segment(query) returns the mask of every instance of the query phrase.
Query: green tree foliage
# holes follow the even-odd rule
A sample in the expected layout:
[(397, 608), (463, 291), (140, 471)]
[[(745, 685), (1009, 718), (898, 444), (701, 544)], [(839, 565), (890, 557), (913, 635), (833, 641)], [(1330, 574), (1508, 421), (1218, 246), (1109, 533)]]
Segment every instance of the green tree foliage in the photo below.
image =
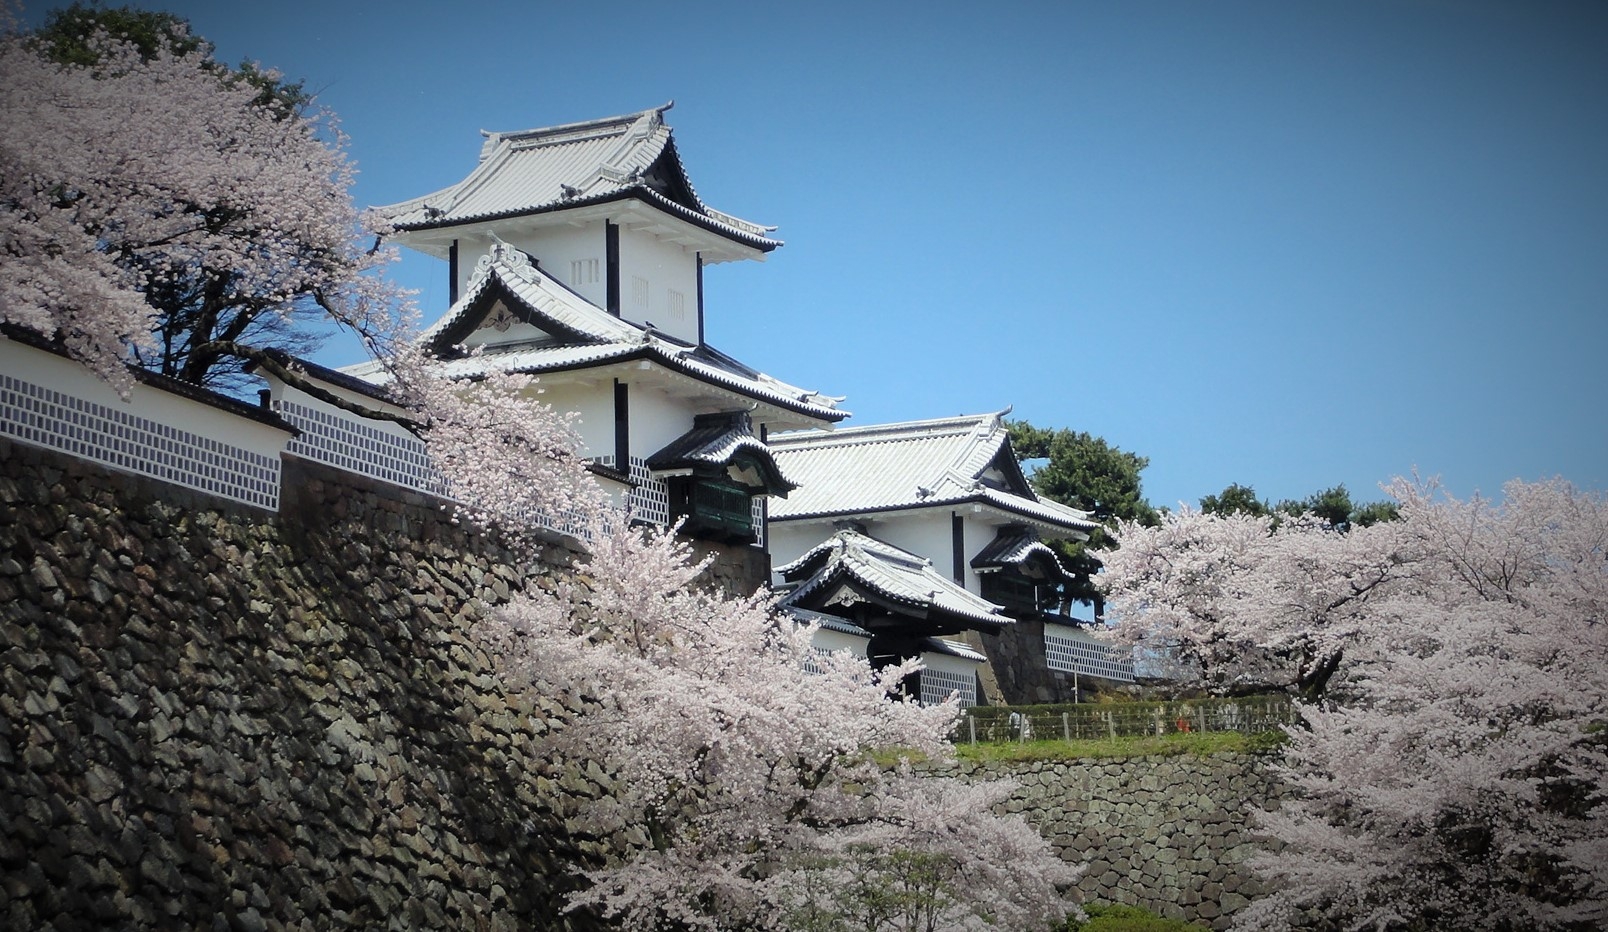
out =
[[(1028, 476), (1033, 488), (1043, 497), (1090, 513), (1093, 518), (1110, 528), (1123, 519), (1152, 527), (1160, 521), (1158, 513), (1143, 496), (1140, 473), (1148, 464), (1148, 458), (1123, 450), (1087, 432), (1040, 428), (1022, 420), (1007, 423), (1014, 451), (1021, 460), (1046, 460)], [(1064, 594), (1069, 599), (1093, 604), (1098, 615), (1103, 613), (1103, 597), (1091, 581), (1103, 565), (1094, 553), (1116, 548), (1116, 539), (1106, 531), (1095, 530), (1086, 543), (1061, 541), (1055, 544), (1072, 579)]]
[(247, 59), (232, 69), (213, 59), (214, 45), (191, 32), (188, 21), (172, 13), (138, 9), (130, 6), (106, 7), (76, 2), (67, 7), (51, 11), (32, 39), (42, 54), (59, 64), (92, 67), (102, 62), (103, 50), (95, 38), (100, 35), (132, 44), (147, 62), (164, 52), (179, 57), (199, 52), (204, 67), (227, 85), (244, 83), (257, 89), (256, 105), (265, 108), (280, 120), (302, 115), (312, 100), (302, 81), (291, 82)]
[(1199, 501), (1200, 510), (1204, 513), (1224, 517), (1239, 514), (1261, 517), (1270, 514), (1270, 507), (1257, 497), (1253, 487), (1232, 483), (1219, 494), (1203, 496)]
[(1274, 505), (1258, 498), (1253, 487), (1232, 483), (1219, 493), (1202, 497), (1199, 501), (1200, 512), (1225, 518), (1238, 514), (1255, 517), (1315, 515), (1331, 528), (1342, 531), (1397, 519), (1398, 506), (1392, 501), (1355, 502), (1343, 484), (1316, 492), (1303, 499), (1285, 499)]
[(1103, 903), (1091, 903), (1084, 906), (1086, 920), (1068, 919), (1063, 932), (1195, 932), (1206, 927), (1201, 925), (1161, 917), (1141, 908), (1125, 904)]

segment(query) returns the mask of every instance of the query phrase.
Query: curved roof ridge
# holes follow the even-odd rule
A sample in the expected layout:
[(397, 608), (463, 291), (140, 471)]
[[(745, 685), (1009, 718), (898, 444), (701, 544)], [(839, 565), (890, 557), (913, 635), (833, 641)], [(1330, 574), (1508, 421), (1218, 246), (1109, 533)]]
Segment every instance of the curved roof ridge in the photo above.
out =
[[(749, 249), (768, 252), (783, 244), (768, 234), (776, 229), (709, 208), (696, 193), (663, 115), (674, 103), (629, 114), (505, 133), (484, 130), (478, 163), (461, 181), (424, 196), (373, 209), (393, 225), (400, 239), (420, 231), (598, 205), (632, 198)], [(657, 170), (669, 179), (670, 197), (662, 190)]]
[(1003, 626), (1014, 622), (1000, 606), (972, 593), (935, 570), (931, 560), (856, 530), (847, 528), (840, 530), (802, 556), (777, 570), (787, 578), (810, 572), (809, 578), (797, 580), (798, 586), (783, 599), (784, 605), (791, 606), (846, 576), (892, 603), (907, 605), (922, 611), (935, 611), (976, 624)]
[(672, 100), (660, 106), (634, 112), (549, 126), (509, 131), (480, 131), (487, 141), (483, 145), (483, 155), (490, 151), (489, 147), (504, 140), (530, 141), (537, 139), (550, 142), (565, 141), (558, 137), (585, 134), (589, 132), (623, 125), (627, 127), (646, 118), (662, 124), (663, 113), (673, 108), (674, 104)]
[(875, 442), (880, 438), (893, 440), (926, 436), (939, 432), (958, 433), (975, 429), (979, 421), (992, 415), (966, 415), (837, 428), (829, 431), (817, 429), (790, 431), (772, 435), (768, 442), (799, 445), (819, 442), (864, 443)]

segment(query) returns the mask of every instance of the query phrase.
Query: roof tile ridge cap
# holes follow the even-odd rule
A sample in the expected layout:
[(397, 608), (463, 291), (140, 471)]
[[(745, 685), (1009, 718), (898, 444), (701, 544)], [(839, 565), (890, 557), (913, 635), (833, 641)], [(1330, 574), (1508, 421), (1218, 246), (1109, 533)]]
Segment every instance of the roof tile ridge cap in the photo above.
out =
[[(963, 447), (945, 468), (944, 478), (951, 478), (964, 489), (976, 489), (979, 485), (978, 476), (999, 453), (1008, 435), (1003, 428), (1003, 416), (1011, 410), (1008, 406), (1004, 411), (974, 416), (976, 420), (968, 433)], [(978, 468), (973, 472), (966, 471), (975, 464)]]
[(499, 137), (494, 147), (490, 138), (483, 147), (479, 162), (470, 173), (456, 184), (443, 189), (437, 194), (450, 194), (445, 205), (424, 205), (427, 212), (432, 209), (440, 211), (443, 215), (450, 212), (488, 182), (508, 160), (513, 146), (500, 144), (504, 141)]
[(938, 490), (948, 485), (962, 492), (976, 490), (980, 484), (975, 473), (968, 472), (962, 469), (977, 457), (976, 448), (981, 439), (979, 435), (980, 423), (972, 426), (961, 442), (962, 446), (939, 470), (929, 482), (922, 483), (920, 487), (929, 490), (929, 496), (938, 494)]
[(671, 131), (663, 122), (661, 109), (641, 111), (622, 134), (612, 149), (600, 161), (594, 172), (594, 177), (586, 187), (589, 191), (598, 181), (607, 180), (617, 184), (631, 179), (645, 166), (638, 166), (636, 170), (628, 173), (624, 166), (646, 145), (658, 140), (653, 153), (654, 157), (661, 153), (671, 136)]
[(489, 270), (482, 270), (477, 262), (477, 267), (471, 274), (463, 293), (449, 310), (429, 326), (420, 331), (415, 339), (418, 344), (426, 343), (465, 315), (474, 300), (479, 297), (490, 277)]
[(873, 548), (860, 545), (860, 551), (901, 564), (907, 564), (923, 571), (930, 569), (935, 571), (935, 566), (932, 560), (924, 555), (914, 553), (887, 542), (863, 533), (858, 535), (882, 549), (872, 554)]
[(975, 430), (975, 420), (988, 415), (958, 415), (949, 417), (910, 420), (842, 428), (833, 432), (840, 436), (850, 435), (861, 436), (878, 432), (893, 435), (892, 440), (907, 440), (930, 439), (937, 433), (960, 433), (962, 427), (968, 432)]
[(520, 249), (504, 241), (494, 233), (491, 233), (492, 243), (489, 250), (477, 261), (475, 273), (479, 275), (483, 266), (488, 273), (495, 266), (500, 266), (516, 278), (528, 284), (541, 284), (543, 276), (530, 256)]
[(501, 139), (526, 138), (535, 138), (545, 135), (557, 135), (591, 129), (597, 129), (616, 124), (622, 124), (626, 129), (647, 114), (661, 114), (674, 106), (674, 100), (660, 106), (643, 110), (584, 120), (518, 130), (502, 131), (481, 130), (482, 135), (497, 137)]

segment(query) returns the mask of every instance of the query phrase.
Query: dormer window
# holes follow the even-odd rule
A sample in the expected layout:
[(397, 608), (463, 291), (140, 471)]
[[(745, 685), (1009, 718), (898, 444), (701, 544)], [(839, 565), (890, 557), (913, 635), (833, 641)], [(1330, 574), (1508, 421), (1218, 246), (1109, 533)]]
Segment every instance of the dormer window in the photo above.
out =
[(1060, 607), (1066, 574), (1053, 550), (1038, 538), (1035, 532), (1024, 526), (1012, 525), (1001, 529), (995, 539), (972, 560), (972, 566), (979, 576), (983, 598), (1002, 606), (1013, 615), (1023, 616), (1057, 612)]
[(1004, 607), (1013, 614), (1027, 613), (1034, 614), (1054, 612), (1061, 602), (1059, 585), (1047, 577), (1040, 568), (1029, 564), (1011, 567), (1003, 567), (980, 576), (982, 597)]
[(753, 498), (774, 495), (784, 496), (797, 486), (782, 475), (766, 446), (753, 434), (747, 412), (724, 412), (696, 416), (693, 429), (650, 457), (647, 462), (651, 471), (664, 477), (669, 493), (669, 506), (672, 519), (684, 520), (683, 531), (691, 535), (715, 540), (753, 542), (759, 538), (754, 519)]

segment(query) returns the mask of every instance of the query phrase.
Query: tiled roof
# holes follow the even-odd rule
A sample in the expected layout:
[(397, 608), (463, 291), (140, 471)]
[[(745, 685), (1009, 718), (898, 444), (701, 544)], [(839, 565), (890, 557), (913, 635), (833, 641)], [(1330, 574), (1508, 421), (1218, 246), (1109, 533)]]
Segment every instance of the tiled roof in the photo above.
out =
[[(849, 414), (835, 407), (839, 399), (793, 386), (744, 365), (709, 346), (687, 344), (610, 314), (535, 267), (520, 250), (499, 242), (478, 263), (464, 294), (445, 315), (420, 336), (439, 353), (446, 353), (475, 326), (486, 309), (485, 296), (495, 289), (518, 305), (532, 324), (554, 336), (552, 340), (486, 345), (481, 353), (442, 360), (443, 371), (451, 377), (472, 377), (496, 370), (535, 374), (634, 360), (647, 360), (692, 379), (819, 420), (838, 421)], [(369, 363), (342, 370), (360, 378), (375, 374), (378, 368)]]
[(843, 529), (795, 560), (777, 570), (787, 581), (800, 584), (783, 598), (783, 605), (821, 608), (816, 603), (830, 598), (843, 581), (856, 585), (887, 602), (910, 609), (913, 616), (938, 622), (943, 620), (996, 629), (1012, 622), (1001, 607), (970, 592), (937, 571), (930, 560), (851, 529)]
[[(1048, 530), (1072, 536), (1098, 526), (1083, 512), (1039, 499), (1026, 484), (1011, 452), (1002, 412), (992, 414), (907, 422), (828, 431), (813, 430), (774, 434), (768, 439), (780, 466), (802, 486), (784, 503), (775, 503), (769, 518), (780, 521), (866, 514), (907, 509), (977, 503), (1029, 520)], [(999, 478), (984, 477), (991, 467), (999, 469)]]
[[(785, 611), (801, 623), (813, 623), (823, 629), (870, 639), (871, 633), (850, 621), (831, 614), (792, 607), (783, 607)], [(924, 652), (938, 653), (976, 662), (986, 662), (987, 656), (964, 643), (936, 637), (920, 638), (917, 643)]]
[(478, 166), (462, 181), (428, 195), (377, 209), (402, 230), (418, 230), (584, 206), (633, 196), (688, 221), (765, 252), (781, 244), (767, 235), (773, 229), (712, 210), (697, 197), (677, 153), (670, 128), (662, 120), (668, 104), (641, 112), (571, 124), (513, 132), (485, 133)]
[(974, 568), (996, 568), (1008, 565), (1020, 565), (1033, 558), (1048, 559), (1051, 565), (1064, 574), (1059, 558), (1054, 550), (1038, 538), (1037, 534), (1030, 529), (1021, 527), (1006, 527), (972, 559), (971, 564)]
[(768, 447), (754, 435), (746, 411), (696, 415), (692, 429), (646, 459), (649, 468), (656, 471), (726, 467), (740, 454), (745, 454), (759, 465), (767, 494), (784, 496), (798, 487), (780, 472)]

